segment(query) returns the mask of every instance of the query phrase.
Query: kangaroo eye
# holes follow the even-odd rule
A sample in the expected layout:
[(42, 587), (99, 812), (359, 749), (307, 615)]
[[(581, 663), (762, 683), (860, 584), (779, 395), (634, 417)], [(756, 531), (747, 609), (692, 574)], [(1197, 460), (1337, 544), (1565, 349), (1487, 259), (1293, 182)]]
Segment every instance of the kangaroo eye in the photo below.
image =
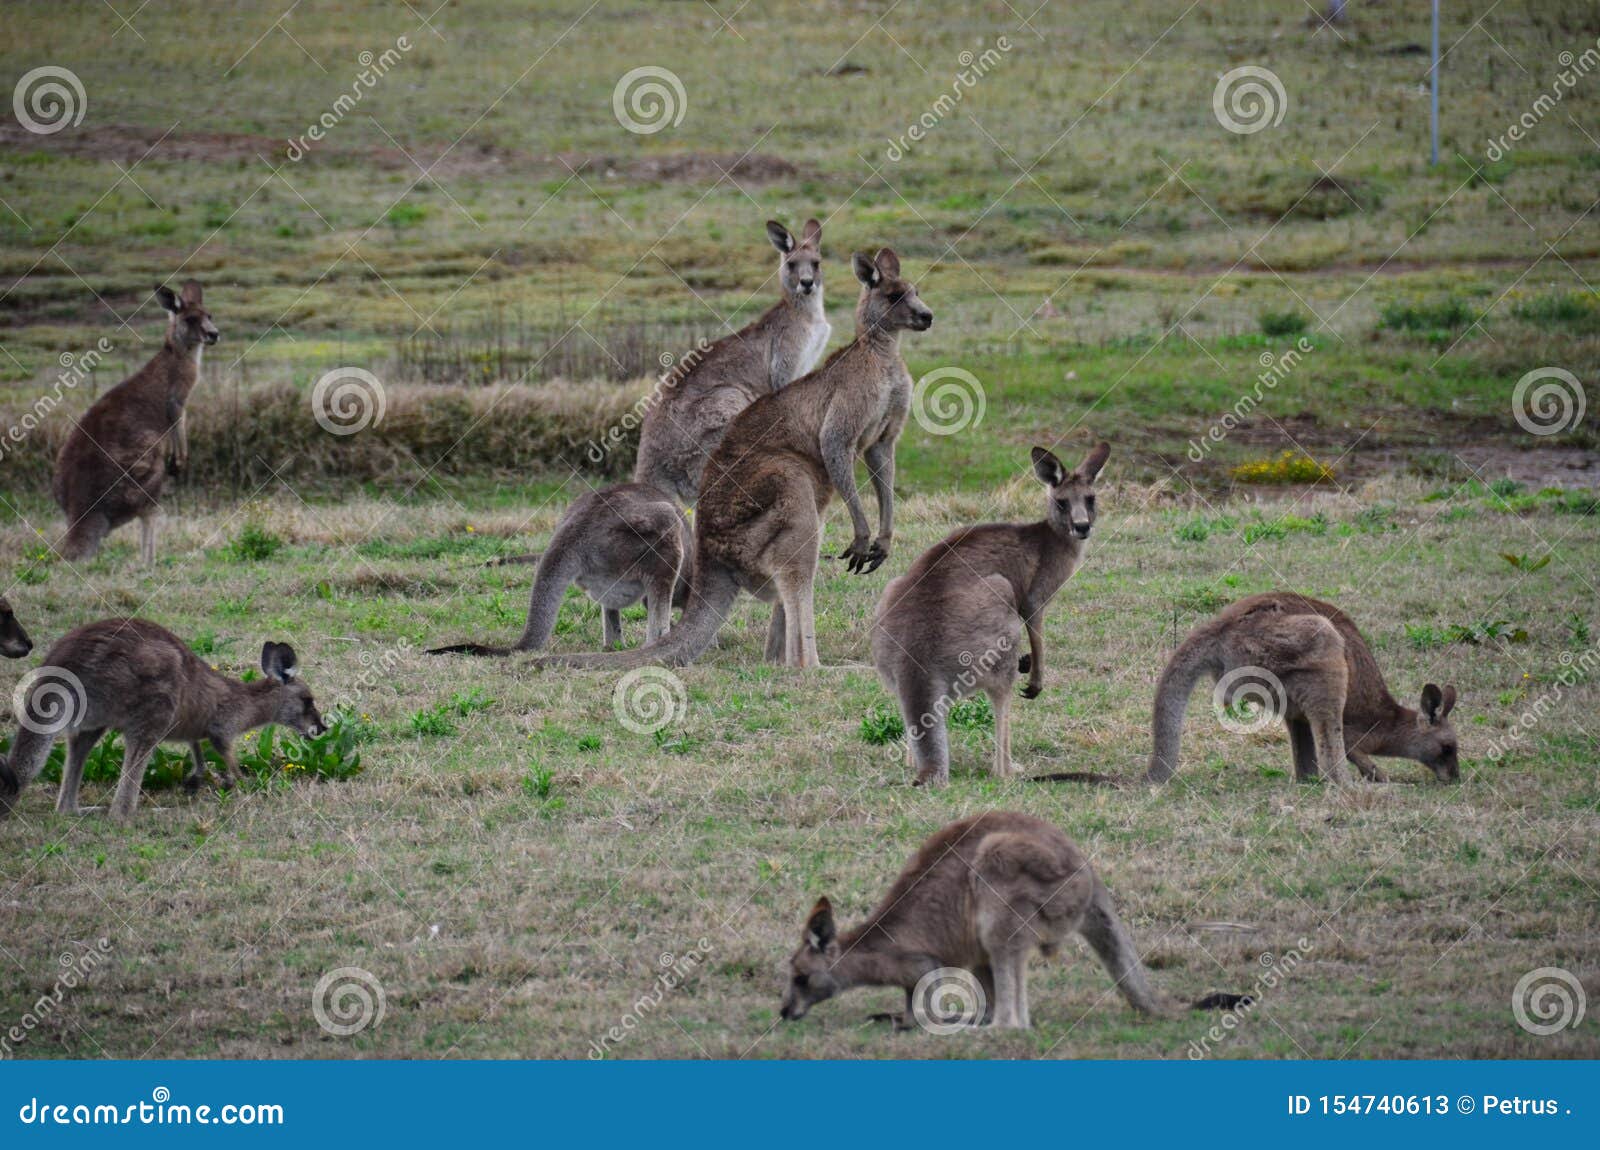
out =
[(1095, 496), (1089, 494), (1085, 499), (1085, 507), (1091, 512), (1093, 512), (1095, 507)]
[(897, 305), (903, 302), (906, 296), (905, 291), (896, 291), (888, 294), (888, 301), (893, 305)]

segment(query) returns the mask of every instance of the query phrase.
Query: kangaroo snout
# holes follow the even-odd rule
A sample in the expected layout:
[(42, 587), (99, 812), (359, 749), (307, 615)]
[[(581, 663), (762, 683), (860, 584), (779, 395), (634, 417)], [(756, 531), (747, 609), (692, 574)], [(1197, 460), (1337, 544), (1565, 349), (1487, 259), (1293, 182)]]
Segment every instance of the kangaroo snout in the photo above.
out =
[(1074, 522), (1072, 525), (1073, 534), (1080, 539), (1087, 539), (1090, 535), (1093, 525), (1089, 522)]
[(209, 346), (217, 344), (220, 338), (220, 331), (214, 325), (208, 324), (205, 328), (203, 333), (205, 344)]
[(928, 309), (924, 308), (915, 313), (914, 318), (914, 329), (918, 331), (927, 331), (932, 327), (934, 319), (933, 313)]

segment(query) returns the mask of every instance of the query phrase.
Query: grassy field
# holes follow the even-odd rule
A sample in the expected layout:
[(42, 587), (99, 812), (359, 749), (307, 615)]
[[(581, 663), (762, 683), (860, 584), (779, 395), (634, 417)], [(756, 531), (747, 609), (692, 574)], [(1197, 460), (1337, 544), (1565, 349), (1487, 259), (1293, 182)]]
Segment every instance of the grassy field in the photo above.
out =
[[(71, 626), (123, 612), (155, 619), (237, 674), (269, 638), (293, 642), (320, 703), (347, 702), (362, 769), (340, 780), (282, 764), (237, 796), (190, 799), (158, 775), (132, 828), (52, 814), (53, 786), (35, 784), (0, 834), (0, 1038), (102, 942), (106, 957), (3, 1053), (21, 1057), (258, 1056), (667, 1057), (1597, 1057), (1595, 1022), (1540, 1038), (1517, 1026), (1510, 1004), (1519, 977), (1555, 966), (1600, 989), (1600, 799), (1595, 668), (1600, 458), (1595, 404), (1537, 435), (1515, 385), (1536, 368), (1570, 372), (1569, 409), (1600, 376), (1597, 74), (1582, 74), (1515, 144), (1491, 149), (1600, 35), (1593, 2), (1446, 5), (1442, 163), (1427, 165), (1426, 5), (1354, 4), (1347, 26), (1320, 29), (1296, 3), (1031, 5), (638, 3), (256, 4), (114, 13), (87, 1), (9, 6), (0, 78), (64, 66), (82, 82), (84, 118), (49, 135), (0, 119), (0, 429), (18, 427), (73, 355), (110, 340), (100, 368), (0, 457), (0, 587), (41, 646), (0, 673), (5, 691)], [(904, 346), (914, 374), (959, 366), (979, 381), (984, 417), (950, 436), (912, 422), (901, 442), (896, 554), (865, 579), (828, 562), (818, 590), (820, 673), (763, 665), (765, 610), (746, 600), (661, 731), (639, 734), (618, 721), (615, 677), (423, 656), (433, 642), (516, 634), (531, 573), (484, 560), (540, 548), (570, 498), (628, 465), (626, 450), (594, 467), (582, 450), (646, 389), (659, 357), (745, 322), (774, 296), (761, 221), (822, 216), (835, 346), (850, 328), (850, 250), (894, 245), (938, 320)], [(1164, 991), (1190, 999), (1217, 988), (1259, 995), (1239, 1027), (1208, 1041), (1214, 1017), (1137, 1021), (1086, 952), (1033, 968), (1033, 1031), (931, 1037), (866, 1022), (899, 995), (861, 991), (782, 1026), (777, 995), (806, 909), (826, 892), (848, 922), (867, 912), (919, 841), (952, 818), (999, 807), (1056, 820), (1092, 854)], [(1114, 443), (1089, 560), (1049, 612), (1047, 693), (1015, 708), (1014, 753), (1027, 773), (1093, 770), (1129, 778), (1122, 789), (990, 780), (984, 715), (955, 737), (954, 782), (937, 794), (911, 789), (901, 747), (870, 740), (889, 704), (867, 661), (867, 623), (881, 587), (945, 532), (977, 520), (1038, 515), (1027, 448), (1043, 442), (1072, 457), (1101, 437)], [(1232, 599), (1277, 586), (1336, 600), (1357, 619), (1404, 702), (1432, 680), (1461, 688), (1462, 785), (1395, 763), (1393, 784), (1336, 791), (1293, 784), (1285, 733), (1230, 734), (1197, 694), (1175, 784), (1144, 789), (1150, 698), (1163, 659), (1187, 628)], [(75, 413), (154, 351), (161, 332), (150, 285), (195, 275), (224, 334), (194, 399), (195, 475), (174, 493), (158, 566), (139, 568), (130, 531), (82, 568), (54, 560), (48, 460)], [(307, 397), (320, 374), (347, 365), (374, 371), (389, 396), (386, 422), (346, 439), (319, 430)], [(1220, 75), (1253, 64), (1282, 84), (1283, 121), (1246, 135), (1224, 130), (1212, 100)], [(652, 135), (624, 131), (612, 102), (619, 76), (642, 65), (672, 70), (684, 117)], [(383, 1017), (348, 1037), (318, 1024), (313, 987), (348, 966), (382, 985)], [(297, 142), (388, 48), (387, 73), (316, 142)], [(599, 614), (574, 594), (556, 636), (559, 650), (597, 648)], [(916, 141), (899, 142), (987, 49), (986, 73)], [(1317, 483), (1252, 483), (1287, 451), (1332, 469)], [(835, 507), (825, 547), (841, 551), (849, 526)]]

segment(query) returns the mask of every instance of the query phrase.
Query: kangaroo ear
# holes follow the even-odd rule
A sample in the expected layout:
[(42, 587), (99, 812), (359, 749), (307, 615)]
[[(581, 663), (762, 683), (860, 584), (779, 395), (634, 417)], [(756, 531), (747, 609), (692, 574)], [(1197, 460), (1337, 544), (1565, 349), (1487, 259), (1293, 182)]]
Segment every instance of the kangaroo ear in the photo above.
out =
[(181, 310), (181, 305), (177, 296), (170, 289), (163, 285), (157, 285), (154, 291), (160, 304), (165, 311), (175, 314)]
[(1457, 701), (1457, 690), (1454, 684), (1446, 684), (1442, 689), (1442, 698), (1439, 718), (1441, 722), (1449, 716)]
[(803, 229), (803, 244), (815, 247), (820, 247), (822, 232), (821, 222), (814, 218), (810, 218), (805, 223)]
[(1440, 688), (1435, 684), (1429, 683), (1424, 686), (1421, 695), (1421, 709), (1430, 724), (1437, 724), (1440, 719), (1440, 711), (1443, 700), (1443, 695)]
[(880, 272), (870, 257), (863, 253), (857, 252), (852, 255), (852, 265), (855, 276), (865, 287), (872, 288), (877, 286), (881, 280)]
[(297, 656), (290, 645), (267, 641), (262, 648), (261, 663), (263, 672), (269, 677), (281, 683), (287, 683), (295, 677), (298, 669)]
[(812, 949), (818, 951), (824, 950), (837, 939), (837, 932), (830, 901), (822, 896), (813, 908), (805, 928), (805, 940)]
[(1066, 470), (1054, 454), (1047, 449), (1036, 445), (1031, 451), (1033, 466), (1036, 476), (1045, 484), (1053, 488), (1061, 484), (1066, 479)]
[(1080, 465), (1077, 471), (1078, 475), (1087, 481), (1092, 483), (1103, 468), (1109, 456), (1111, 449), (1109, 443), (1101, 442), (1094, 448)]
[(769, 239), (775, 248), (781, 252), (786, 254), (794, 250), (796, 243), (790, 232), (781, 224), (776, 221), (770, 220), (766, 224), (766, 228)]
[(874, 262), (882, 274), (887, 277), (896, 278), (900, 276), (901, 272), (900, 262), (896, 253), (891, 248), (884, 248), (878, 252)]
[(180, 299), (185, 306), (191, 308), (201, 307), (202, 301), (202, 288), (199, 282), (191, 279), (182, 286)]

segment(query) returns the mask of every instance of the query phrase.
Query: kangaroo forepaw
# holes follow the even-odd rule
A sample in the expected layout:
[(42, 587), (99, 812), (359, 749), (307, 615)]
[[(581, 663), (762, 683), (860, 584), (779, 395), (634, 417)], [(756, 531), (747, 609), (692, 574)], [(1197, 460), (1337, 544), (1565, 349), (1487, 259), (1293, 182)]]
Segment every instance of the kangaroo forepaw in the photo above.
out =
[(1023, 698), (1029, 700), (1035, 699), (1041, 694), (1043, 689), (1042, 684), (1037, 684), (1030, 682), (1020, 692)]

